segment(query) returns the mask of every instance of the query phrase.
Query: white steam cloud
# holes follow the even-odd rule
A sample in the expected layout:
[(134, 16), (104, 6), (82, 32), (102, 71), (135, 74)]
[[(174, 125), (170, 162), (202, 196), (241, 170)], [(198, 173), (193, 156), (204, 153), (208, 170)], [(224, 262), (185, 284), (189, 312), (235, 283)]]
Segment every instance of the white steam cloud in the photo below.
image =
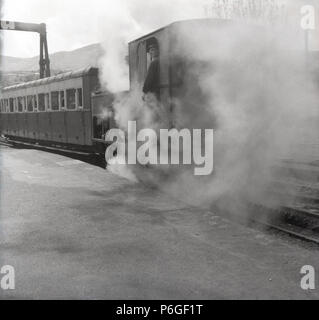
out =
[[(208, 127), (207, 119), (210, 112), (216, 130), (215, 137), (215, 173), (213, 177), (201, 181), (185, 173), (171, 185), (173, 190), (189, 198), (194, 196), (193, 190), (197, 190), (195, 196), (200, 203), (218, 199), (221, 195), (234, 193), (248, 200), (259, 201), (267, 201), (266, 191), (271, 179), (271, 169), (281, 159), (296, 159), (303, 156), (302, 152), (296, 153), (300, 144), (305, 138), (309, 141), (319, 141), (318, 90), (306, 65), (306, 57), (304, 51), (296, 50), (295, 35), (283, 29), (264, 30), (257, 26), (228, 25), (221, 28), (211, 29), (199, 28), (191, 33), (187, 29), (181, 37), (180, 50), (192, 60), (201, 61), (210, 72), (201, 72), (198, 76), (200, 89), (207, 98), (205, 105), (199, 105), (193, 92), (185, 98), (186, 103), (181, 106), (178, 119), (182, 119), (181, 127), (203, 126)], [(193, 117), (195, 108), (198, 117)], [(190, 186), (188, 190), (182, 187), (186, 185)]]
[[(200, 28), (192, 30), (181, 30), (177, 51), (189, 60), (200, 61), (204, 67), (200, 69), (188, 70), (192, 77), (197, 80), (198, 88), (188, 87), (183, 100), (175, 101), (175, 125), (180, 128), (215, 128), (215, 171), (213, 176), (199, 179), (193, 176), (193, 171), (182, 168), (157, 168), (151, 175), (151, 179), (164, 188), (179, 197), (203, 204), (210, 203), (226, 194), (234, 194), (245, 199), (267, 201), (266, 191), (271, 179), (271, 169), (279, 159), (297, 157), (298, 145), (305, 137), (309, 141), (319, 141), (318, 90), (306, 65), (305, 55), (294, 29), (280, 28), (267, 30), (259, 26), (240, 24), (213, 29)], [(193, 1), (188, 1), (186, 6), (168, 4), (165, 8), (157, 1), (146, 6), (142, 6), (142, 1), (133, 1), (131, 5), (122, 0), (118, 16), (111, 19), (118, 27), (118, 34), (112, 34), (117, 28), (108, 26), (105, 45), (106, 54), (101, 63), (103, 69), (102, 81), (109, 90), (115, 92), (127, 89), (128, 71), (124, 58), (127, 53), (127, 42), (154, 29), (165, 25), (171, 17), (182, 18), (192, 18), (192, 8), (199, 15), (203, 8)], [(141, 101), (142, 90), (138, 88), (124, 99), (120, 99), (115, 103), (116, 119), (120, 127), (125, 128), (128, 121), (139, 119), (142, 127), (165, 128), (164, 116), (158, 118), (158, 113), (165, 115), (165, 111), (159, 111), (149, 107)], [(138, 176), (149, 175), (149, 171), (133, 169)], [(205, 99), (199, 99), (197, 89)]]

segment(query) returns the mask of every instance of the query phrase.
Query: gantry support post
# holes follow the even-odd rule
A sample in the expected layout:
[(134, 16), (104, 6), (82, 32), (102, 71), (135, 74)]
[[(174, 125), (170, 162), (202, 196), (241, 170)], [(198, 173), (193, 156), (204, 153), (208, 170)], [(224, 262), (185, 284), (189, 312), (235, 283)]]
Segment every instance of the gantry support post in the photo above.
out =
[(47, 37), (46, 24), (37, 24), (17, 22), (7, 21), (0, 21), (0, 30), (24, 31), (29, 32), (35, 32), (39, 33), (40, 37), (40, 59), (39, 63), (40, 71), (40, 78), (49, 77), (51, 76), (50, 67), (50, 62), (49, 57)]

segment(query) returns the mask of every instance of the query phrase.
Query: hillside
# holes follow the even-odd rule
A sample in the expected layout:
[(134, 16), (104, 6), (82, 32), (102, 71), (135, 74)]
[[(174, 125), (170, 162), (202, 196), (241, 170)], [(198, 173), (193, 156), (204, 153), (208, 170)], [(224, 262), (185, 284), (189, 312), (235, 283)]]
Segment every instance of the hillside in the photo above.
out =
[[(103, 50), (101, 44), (95, 44), (87, 46), (71, 51), (66, 51), (54, 53), (50, 55), (51, 69), (61, 71), (74, 70), (82, 68), (89, 66), (97, 66), (98, 61), (103, 55)], [(0, 56), (1, 62), (1, 71), (4, 73), (15, 73), (22, 72), (20, 73), (31, 72), (38, 72), (39, 66), (39, 57), (27, 58), (19, 58), (4, 56)]]

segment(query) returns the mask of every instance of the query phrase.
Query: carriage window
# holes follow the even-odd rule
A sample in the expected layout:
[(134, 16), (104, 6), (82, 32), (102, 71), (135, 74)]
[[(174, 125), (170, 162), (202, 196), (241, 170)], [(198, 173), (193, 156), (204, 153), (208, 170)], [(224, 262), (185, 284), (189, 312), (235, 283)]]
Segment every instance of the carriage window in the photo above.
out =
[(81, 89), (77, 89), (78, 101), (78, 107), (83, 107), (83, 102), (82, 93), (82, 89), (80, 88)]
[(24, 108), (23, 97), (19, 97), (17, 98), (18, 100), (18, 112), (23, 112)]
[(22, 112), (23, 110), (22, 101), (22, 97), (17, 97), (17, 102), (16, 106), (17, 108), (17, 112)]
[(65, 100), (64, 91), (60, 91), (60, 103), (61, 109), (64, 109), (65, 107)]
[(34, 108), (36, 111), (38, 107), (37, 100), (37, 96), (35, 95), (33, 96), (34, 104)]
[(45, 95), (45, 102), (46, 110), (50, 110), (51, 109), (50, 106), (50, 96), (47, 92)]
[(12, 98), (10, 98), (9, 102), (10, 112), (12, 112), (13, 114), (14, 110), (14, 99)]
[(28, 96), (27, 99), (27, 111), (29, 112), (33, 112), (33, 103), (34, 97), (32, 96)]
[(70, 89), (66, 91), (67, 99), (67, 109), (73, 110), (76, 109), (76, 98), (75, 93), (76, 95), (76, 90), (74, 89)]
[(22, 112), (26, 111), (27, 107), (26, 102), (26, 98), (25, 97), (21, 97), (22, 108)]
[(57, 91), (53, 92), (51, 92), (51, 104), (52, 110), (56, 111), (59, 110), (59, 92)]
[(39, 111), (45, 111), (45, 95), (43, 94), (39, 94), (38, 97), (38, 107)]

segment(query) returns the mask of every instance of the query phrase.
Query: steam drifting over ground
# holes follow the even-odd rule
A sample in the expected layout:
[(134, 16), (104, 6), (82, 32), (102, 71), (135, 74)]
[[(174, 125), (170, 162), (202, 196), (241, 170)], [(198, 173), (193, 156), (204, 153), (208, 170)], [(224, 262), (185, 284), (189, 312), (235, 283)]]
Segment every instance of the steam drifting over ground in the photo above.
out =
[[(205, 102), (189, 87), (185, 94), (186, 102), (174, 101), (177, 106), (175, 123), (178, 128), (215, 128), (214, 146), (215, 170), (213, 176), (198, 178), (193, 175), (193, 170), (178, 167), (145, 169), (141, 168), (132, 170), (138, 179), (147, 176), (152, 182), (169, 192), (192, 203), (209, 204), (225, 195), (235, 195), (241, 199), (268, 202), (267, 190), (271, 179), (271, 169), (279, 159), (286, 159), (291, 157), (292, 150), (304, 136), (319, 141), (318, 122), (318, 91), (307, 68), (305, 55), (296, 42), (296, 36), (294, 32), (283, 27), (265, 28), (258, 25), (231, 23), (220, 27), (205, 29), (181, 30), (178, 51), (190, 60), (200, 61), (205, 67), (202, 72), (193, 74), (197, 81), (200, 94), (205, 97)], [(143, 118), (143, 127), (161, 128), (162, 122), (154, 123), (153, 111), (146, 109), (141, 99), (141, 92), (135, 91), (125, 100), (117, 101), (115, 105), (116, 118), (120, 127), (125, 128), (127, 121)], [(121, 79), (128, 77), (124, 70), (117, 66), (123, 56), (127, 33), (120, 33), (119, 48), (114, 46), (101, 62), (103, 67), (103, 82), (112, 92), (126, 89)], [(140, 33), (145, 28), (132, 19), (131, 37), (135, 32)], [(112, 42), (118, 40), (115, 34), (110, 38)], [(108, 42), (107, 48), (113, 45)]]

